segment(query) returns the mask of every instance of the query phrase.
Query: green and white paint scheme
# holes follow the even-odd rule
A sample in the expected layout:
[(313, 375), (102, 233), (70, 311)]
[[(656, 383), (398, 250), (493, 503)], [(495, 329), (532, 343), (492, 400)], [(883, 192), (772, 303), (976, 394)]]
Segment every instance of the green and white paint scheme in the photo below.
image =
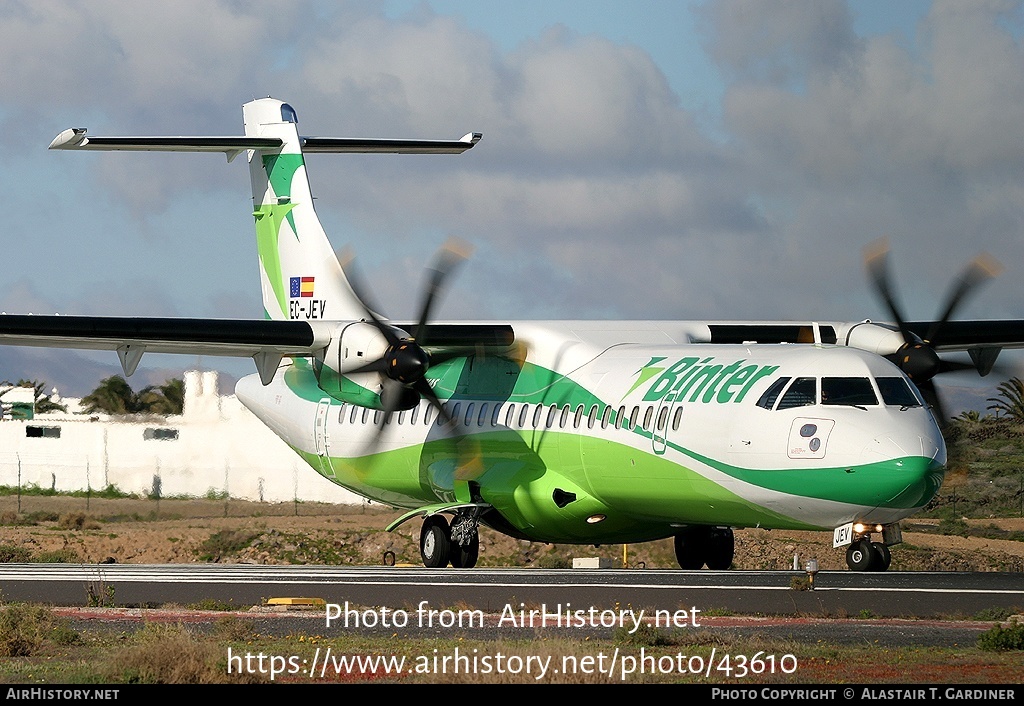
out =
[[(905, 343), (897, 327), (863, 322), (525, 321), (431, 323), (422, 373), (433, 399), (420, 386), (396, 404), (379, 397), (389, 383), (388, 371), (365, 366), (393, 354), (397, 341), (416, 348), (414, 327), (374, 319), (347, 278), (314, 211), (303, 155), (310, 152), (460, 153), (477, 144), (478, 133), (450, 141), (303, 138), (290, 105), (267, 97), (244, 105), (244, 138), (94, 138), (72, 129), (55, 138), (52, 148), (216, 151), (249, 158), (263, 302), (268, 322), (249, 322), (254, 333), (227, 340), (211, 334), (190, 340), (124, 335), (117, 340), (51, 335), (41, 344), (117, 348), (127, 366), (147, 349), (253, 356), (260, 373), (238, 381), (237, 397), (324, 477), (367, 498), (401, 510), (392, 526), (422, 516), (421, 548), (426, 565), (470, 567), (476, 563), (480, 523), (524, 540), (584, 544), (633, 543), (673, 537), (681, 567), (727, 569), (733, 558), (733, 529), (750, 527), (832, 530), (835, 546), (849, 545), (848, 562), (856, 570), (883, 570), (890, 564), (888, 546), (900, 541), (898, 523), (930, 502), (942, 482), (947, 452), (935, 418), (917, 389), (889, 358)], [(29, 343), (11, 334), (6, 343)], [(494, 334), (474, 342), (474, 332)]]

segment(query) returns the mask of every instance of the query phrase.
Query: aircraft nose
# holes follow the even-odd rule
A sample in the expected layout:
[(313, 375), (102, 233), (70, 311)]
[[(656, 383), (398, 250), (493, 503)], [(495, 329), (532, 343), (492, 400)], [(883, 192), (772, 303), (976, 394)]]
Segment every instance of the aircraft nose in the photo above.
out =
[(934, 433), (930, 430), (920, 430), (915, 433), (887, 433), (876, 437), (871, 445), (871, 451), (881, 458), (889, 481), (881, 499), (882, 505), (892, 508), (920, 508), (929, 502), (938, 492), (944, 476), (946, 460), (946, 448), (940, 433), (936, 429)]

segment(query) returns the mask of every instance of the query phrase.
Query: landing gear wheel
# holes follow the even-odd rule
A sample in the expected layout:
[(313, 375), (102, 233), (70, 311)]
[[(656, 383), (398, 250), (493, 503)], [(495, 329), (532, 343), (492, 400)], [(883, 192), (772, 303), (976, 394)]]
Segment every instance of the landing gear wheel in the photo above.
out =
[(734, 536), (731, 528), (711, 528), (706, 549), (706, 566), (712, 570), (726, 570), (731, 567), (734, 556)]
[(878, 556), (869, 539), (861, 539), (851, 544), (846, 553), (846, 560), (849, 568), (854, 571), (867, 571), (872, 570), (872, 566), (877, 562), (876, 556)]
[(450, 556), (451, 545), (449, 524), (442, 515), (432, 515), (425, 518), (421, 529), (420, 542), (421, 555), (424, 565), (430, 568), (441, 568), (447, 566)]
[(689, 570), (701, 569), (705, 562), (705, 546), (707, 539), (706, 528), (697, 526), (683, 528), (674, 538), (674, 545), (677, 562), (682, 569)]
[(453, 541), (450, 550), (450, 561), (453, 568), (461, 568), (466, 569), (473, 568), (476, 564), (479, 554), (479, 538), (478, 534), (474, 533), (470, 542), (467, 546), (463, 546)]
[(875, 554), (875, 561), (871, 570), (878, 571), (886, 571), (889, 567), (891, 563), (891, 553), (889, 549), (885, 544), (878, 542), (873, 542), (871, 546)]

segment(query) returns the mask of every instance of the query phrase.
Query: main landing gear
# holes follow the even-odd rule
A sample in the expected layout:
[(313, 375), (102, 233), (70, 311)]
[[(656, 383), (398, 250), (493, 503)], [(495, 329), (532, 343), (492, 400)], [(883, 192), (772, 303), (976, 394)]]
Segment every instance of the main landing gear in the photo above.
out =
[(450, 564), (455, 568), (471, 568), (475, 566), (479, 553), (478, 520), (470, 514), (459, 514), (450, 522), (441, 514), (426, 516), (421, 529), (420, 540), (421, 556), (426, 567), (433, 568), (441, 568)]
[(683, 528), (675, 535), (674, 542), (676, 558), (681, 568), (693, 570), (700, 569), (706, 565), (711, 570), (726, 570), (731, 566), (734, 554), (734, 536), (731, 528), (694, 525)]
[(854, 541), (848, 548), (846, 554), (846, 559), (849, 569), (856, 571), (884, 571), (888, 569), (891, 563), (891, 554), (888, 546), (880, 542), (872, 542), (868, 534)]

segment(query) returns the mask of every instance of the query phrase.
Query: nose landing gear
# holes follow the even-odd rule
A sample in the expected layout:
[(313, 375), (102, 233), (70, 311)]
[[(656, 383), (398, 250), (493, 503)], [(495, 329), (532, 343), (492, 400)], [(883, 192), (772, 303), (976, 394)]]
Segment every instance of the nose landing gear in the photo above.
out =
[(889, 568), (891, 561), (891, 554), (888, 546), (880, 542), (872, 542), (869, 535), (864, 535), (849, 546), (846, 553), (846, 559), (849, 569), (856, 571), (884, 571)]

